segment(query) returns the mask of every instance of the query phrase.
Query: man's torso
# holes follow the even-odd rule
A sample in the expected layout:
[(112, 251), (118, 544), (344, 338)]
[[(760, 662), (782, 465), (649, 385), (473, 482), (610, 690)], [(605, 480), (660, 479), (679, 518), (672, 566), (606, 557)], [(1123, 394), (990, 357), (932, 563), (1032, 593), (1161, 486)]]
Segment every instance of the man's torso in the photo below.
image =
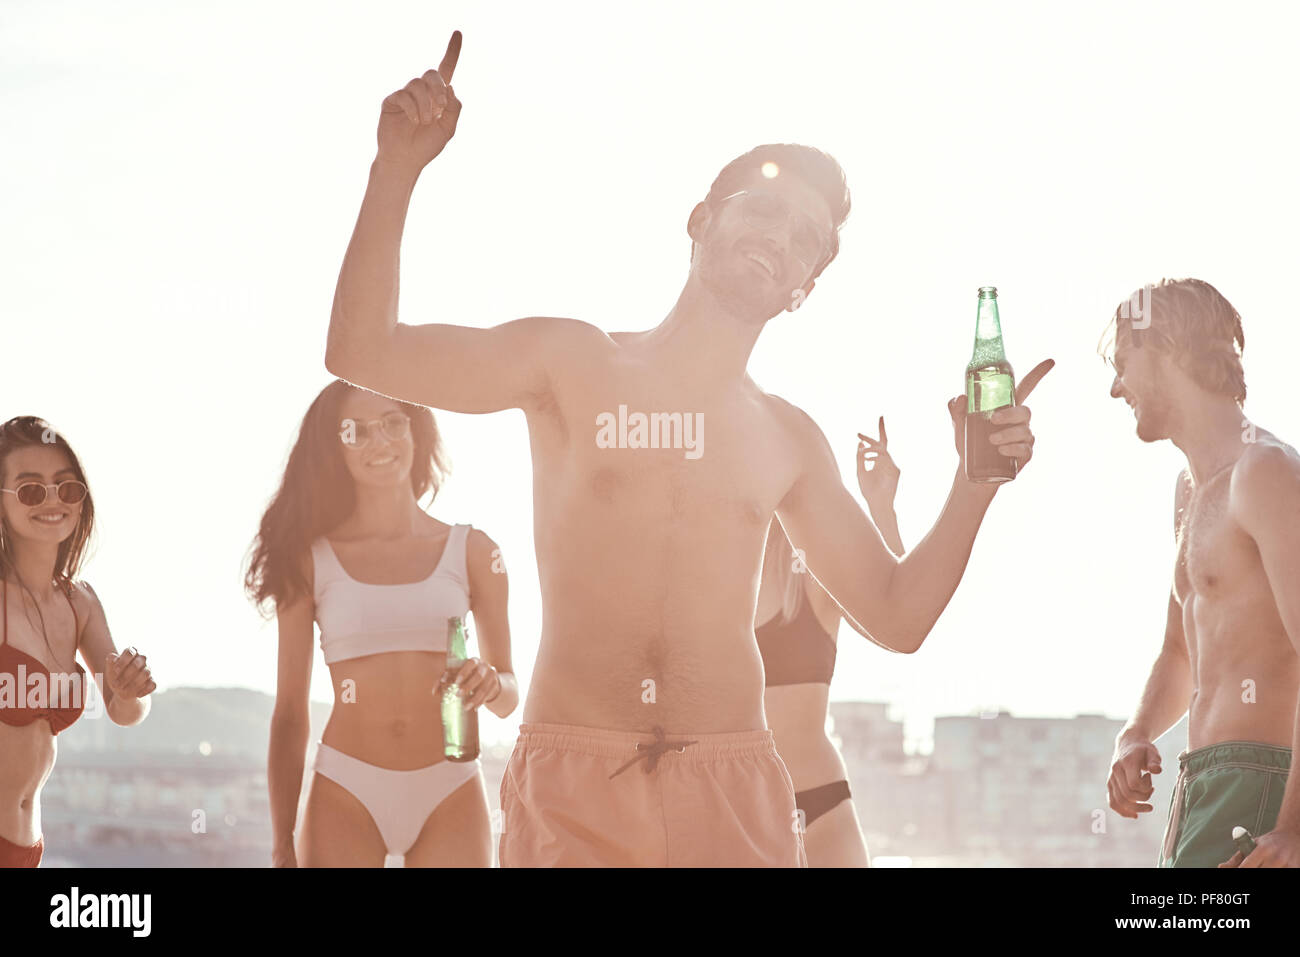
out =
[[(1233, 516), (1231, 505), (1232, 480), (1243, 458), (1193, 490), (1180, 519), (1178, 558), (1175, 571), (1175, 594), (1181, 605), (1194, 690), (1189, 713), (1189, 749), (1225, 741), (1253, 741), (1285, 747), (1291, 746), (1300, 672), (1257, 547)], [(1273, 437), (1261, 432), (1259, 441), (1277, 442)], [(1289, 516), (1278, 515), (1278, 521), (1291, 520)]]
[[(594, 332), (565, 363), (581, 373), (554, 377), (551, 390), (528, 414), (534, 473), (535, 540), (543, 602), (543, 632), (524, 720), (630, 730), (737, 731), (764, 727), (762, 670), (753, 631), (755, 599), (769, 518), (799, 474), (801, 455), (790, 406), (759, 391), (751, 381), (704, 387), (677, 379), (671, 366), (655, 358), (638, 333), (607, 336)], [(598, 446), (598, 417), (604, 417), (604, 439), (636, 443), (649, 435), (636, 433), (635, 415), (678, 414), (680, 420), (657, 419), (660, 445), (676, 440), (679, 447), (625, 448)]]

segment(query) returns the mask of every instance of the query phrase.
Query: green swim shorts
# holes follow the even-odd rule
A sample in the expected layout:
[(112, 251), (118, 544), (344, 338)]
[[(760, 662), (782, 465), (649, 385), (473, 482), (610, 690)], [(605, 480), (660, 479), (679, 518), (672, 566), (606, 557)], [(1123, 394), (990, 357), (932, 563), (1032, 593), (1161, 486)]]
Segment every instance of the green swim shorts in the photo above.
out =
[(1236, 825), (1247, 828), (1256, 838), (1274, 828), (1282, 801), (1291, 762), (1292, 749), (1250, 742), (1230, 741), (1183, 752), (1179, 757), (1180, 769), (1170, 804), (1169, 817), (1160, 854), (1160, 867), (1214, 867), (1230, 859), (1236, 851), (1231, 832)]

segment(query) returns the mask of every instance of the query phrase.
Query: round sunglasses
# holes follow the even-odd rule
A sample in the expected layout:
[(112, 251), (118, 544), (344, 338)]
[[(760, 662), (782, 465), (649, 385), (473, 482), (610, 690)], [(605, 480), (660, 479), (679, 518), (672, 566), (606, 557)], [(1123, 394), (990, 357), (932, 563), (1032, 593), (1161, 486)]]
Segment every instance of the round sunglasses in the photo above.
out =
[(341, 442), (347, 447), (358, 448), (366, 446), (381, 433), (388, 438), (394, 440), (406, 437), (410, 432), (410, 420), (404, 412), (393, 411), (378, 419), (363, 421), (348, 419), (342, 420), (339, 434)]
[(54, 488), (60, 502), (70, 505), (77, 504), (84, 500), (88, 492), (87, 485), (77, 480), (65, 480), (56, 484), (48, 485), (37, 482), (26, 482), (13, 489), (0, 489), (15, 495), (20, 504), (30, 507), (40, 506), (46, 502), (48, 495), (48, 489)]

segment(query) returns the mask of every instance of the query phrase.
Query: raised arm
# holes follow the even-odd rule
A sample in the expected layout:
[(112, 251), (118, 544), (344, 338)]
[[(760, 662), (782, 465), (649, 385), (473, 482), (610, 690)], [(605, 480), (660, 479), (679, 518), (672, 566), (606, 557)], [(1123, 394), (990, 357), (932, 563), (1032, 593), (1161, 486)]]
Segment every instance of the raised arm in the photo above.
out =
[[(852, 625), (889, 649), (906, 653), (917, 651), (953, 595), (964, 571), (978, 528), (998, 486), (969, 483), (964, 476), (962, 443), (958, 441), (959, 464), (947, 502), (931, 531), (900, 561), (896, 561), (841, 481), (828, 442), (812, 420), (800, 412), (803, 471), (776, 511), (793, 545), (803, 550), (809, 570), (839, 604)], [(1032, 455), (1033, 435), (1029, 428), (1029, 408), (1019, 405), (997, 411), (993, 422), (1004, 427), (989, 437), (1004, 453), (1016, 457), (1023, 468)], [(1035, 367), (1017, 388), (1018, 401), (1023, 401), (1052, 366), (1049, 359)], [(964, 423), (964, 399), (948, 403), (956, 435), (960, 436)]]
[(776, 511), (793, 545), (803, 551), (808, 569), (843, 610), (851, 625), (887, 649), (907, 653), (917, 651), (960, 581), (977, 529), (993, 493), (966, 484), (959, 475), (935, 528), (900, 563), (888, 549), (877, 530), (842, 483), (828, 442), (813, 422), (807, 421), (811, 446), (806, 449), (804, 471)]
[[(462, 106), (450, 84), (460, 50), (460, 32), (454, 33), (438, 70), (430, 70), (384, 100), (378, 127), (378, 149), (354, 232), (340, 272), (330, 323), (325, 363), (329, 372), (356, 385), (399, 399), (457, 412), (482, 413), (511, 408), (528, 409), (549, 391), (548, 359), (563, 351), (565, 333), (571, 323), (561, 319), (525, 318), (486, 329), (446, 324), (409, 325), (398, 323), (399, 251), (411, 194), (423, 168), (440, 153), (454, 134)], [(449, 271), (443, 281), (453, 281)]]
[(867, 504), (872, 519), (884, 541), (894, 555), (901, 557), (905, 552), (894, 506), (894, 499), (901, 473), (888, 451), (888, 439), (883, 415), (879, 419), (879, 438), (874, 438), (858, 432), (860, 441), (857, 454), (857, 475), (860, 492)]

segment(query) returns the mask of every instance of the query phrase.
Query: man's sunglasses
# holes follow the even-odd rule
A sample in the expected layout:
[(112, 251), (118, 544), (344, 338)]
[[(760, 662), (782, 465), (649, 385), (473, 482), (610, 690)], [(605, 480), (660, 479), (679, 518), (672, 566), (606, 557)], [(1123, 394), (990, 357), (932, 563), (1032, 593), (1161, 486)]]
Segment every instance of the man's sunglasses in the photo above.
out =
[(822, 261), (826, 244), (825, 236), (808, 217), (801, 214), (794, 214), (785, 200), (771, 193), (760, 191), (742, 190), (722, 198), (719, 202), (724, 202), (737, 197), (743, 197), (740, 208), (743, 221), (754, 229), (769, 230), (785, 225), (793, 215), (794, 222), (790, 237), (793, 251), (797, 258), (806, 265), (815, 266)]
[(378, 419), (363, 421), (344, 419), (341, 424), (340, 439), (346, 446), (359, 448), (367, 445), (380, 433), (392, 440), (403, 438), (410, 434), (410, 420), (405, 413), (393, 411)]
[(48, 495), (48, 489), (55, 489), (59, 501), (65, 504), (74, 505), (84, 500), (88, 492), (87, 485), (77, 480), (66, 480), (49, 486), (38, 482), (26, 482), (13, 489), (0, 489), (15, 495), (20, 504), (30, 507), (40, 506), (46, 502)]

